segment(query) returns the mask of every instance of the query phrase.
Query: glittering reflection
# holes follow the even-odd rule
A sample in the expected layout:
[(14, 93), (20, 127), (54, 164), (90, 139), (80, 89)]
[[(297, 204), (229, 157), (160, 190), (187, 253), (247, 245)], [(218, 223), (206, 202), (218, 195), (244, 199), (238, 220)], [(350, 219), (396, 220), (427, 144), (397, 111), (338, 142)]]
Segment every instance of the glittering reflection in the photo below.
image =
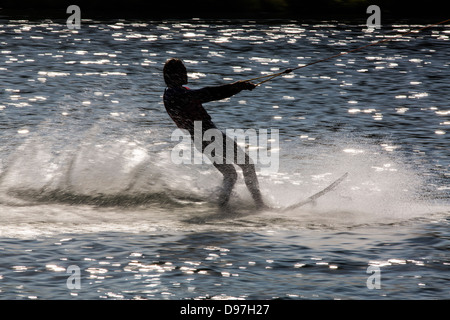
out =
[(342, 150), (346, 153), (353, 154), (357, 154), (364, 153), (364, 150), (361, 150), (350, 148)]
[[(210, 210), (211, 203), (202, 197), (204, 178), (212, 185), (219, 185), (207, 169), (198, 174), (171, 166), (158, 152), (170, 151), (165, 129), (174, 127), (160, 103), (164, 85), (160, 70), (168, 56), (185, 58), (193, 88), (279, 72), (290, 66), (303, 65), (371, 41), (386, 38), (385, 31), (361, 32), (363, 27), (321, 22), (317, 24), (287, 22), (264, 24), (254, 22), (236, 23), (195, 20), (179, 21), (85, 23), (83, 29), (70, 31), (58, 23), (1, 22), (0, 69), (3, 73), (0, 105), (2, 189), (7, 168), (14, 186), (43, 185), (35, 194), (56, 187), (55, 196), (40, 205), (19, 208), (2, 205), (2, 234), (11, 237), (0, 242), (0, 281), (2, 297), (26, 299), (57, 298), (90, 299), (167, 299), (380, 298), (364, 287), (367, 275), (363, 267), (372, 264), (389, 269), (390, 278), (383, 289), (389, 298), (431, 297), (417, 288), (429, 288), (444, 293), (447, 262), (442, 260), (447, 225), (442, 220), (430, 227), (411, 219), (411, 212), (417, 213), (417, 201), (398, 202), (398, 198), (410, 196), (411, 179), (427, 175), (434, 182), (421, 189), (421, 198), (448, 199), (447, 140), (449, 121), (446, 95), (449, 64), (444, 53), (449, 31), (436, 28), (429, 37), (413, 35), (382, 46), (299, 70), (226, 102), (208, 106), (221, 127), (280, 127), (285, 145), (280, 146), (282, 170), (260, 180), (264, 194), (276, 202), (291, 201), (310, 194), (332, 180), (337, 171), (352, 171), (346, 184), (315, 205), (286, 216), (268, 213), (198, 225), (183, 222), (184, 217)], [(119, 191), (131, 185), (132, 177), (140, 177), (141, 189), (152, 197), (166, 196), (158, 205), (91, 207), (70, 188), (78, 188), (93, 198), (112, 191), (112, 200), (122, 197)], [(82, 269), (82, 290), (70, 291), (65, 286), (67, 268), (73, 263)], [(69, 240), (23, 242), (16, 237), (39, 237), (64, 231), (72, 233)], [(203, 201), (178, 200), (175, 207), (166, 204), (187, 191)], [(408, 223), (391, 223), (390, 216), (403, 216)], [(413, 26), (394, 25), (395, 32), (409, 31)], [(353, 136), (343, 140), (339, 133), (348, 130)], [(111, 144), (124, 151), (108, 153)], [(418, 169), (402, 176), (406, 166)], [(358, 135), (372, 137), (359, 144)], [(69, 207), (60, 202), (65, 197), (72, 201)], [(245, 192), (235, 191), (248, 204)], [(111, 229), (134, 233), (111, 234)], [(423, 239), (410, 238), (423, 231)], [(9, 155), (16, 165), (7, 161)]]
[(450, 110), (438, 110), (434, 112), (436, 113), (435, 114), (442, 116), (450, 115)]
[(45, 266), (47, 270), (54, 272), (64, 272), (66, 271), (66, 267), (65, 269), (64, 267), (53, 264), (48, 264)]
[(27, 266), (19, 265), (15, 265), (17, 266), (13, 266), (12, 268), (14, 271), (15, 272), (24, 272), (28, 270), (28, 267)]

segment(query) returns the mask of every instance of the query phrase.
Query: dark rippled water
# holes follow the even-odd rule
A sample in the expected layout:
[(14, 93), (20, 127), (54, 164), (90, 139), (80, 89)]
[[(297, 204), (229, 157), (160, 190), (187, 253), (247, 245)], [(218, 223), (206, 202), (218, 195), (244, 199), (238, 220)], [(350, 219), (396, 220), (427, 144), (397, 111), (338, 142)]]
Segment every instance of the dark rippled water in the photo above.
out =
[[(449, 299), (449, 183), (450, 179), (449, 26), (440, 26), (305, 68), (227, 100), (205, 105), (219, 128), (279, 129), (279, 171), (260, 175), (261, 192), (272, 206), (285, 207), (324, 188), (345, 171), (350, 176), (335, 190), (309, 206), (283, 213), (273, 210), (250, 214), (252, 203), (240, 177), (233, 199), (234, 217), (220, 218), (213, 199), (222, 177), (208, 165), (176, 165), (171, 160), (173, 124), (161, 104), (164, 87), (161, 71), (167, 57), (181, 57), (189, 68), (190, 87), (195, 88), (256, 77), (315, 61), (422, 25), (386, 25), (376, 32), (366, 32), (364, 26), (333, 23), (226, 21), (83, 21), (81, 30), (68, 30), (62, 21), (35, 22), (1, 20), (0, 25), (0, 299)], [(70, 287), (72, 267), (79, 270), (79, 288)], [(370, 289), (366, 282), (378, 274), (379, 288)], [(380, 270), (377, 274), (368, 273), (368, 267)]]

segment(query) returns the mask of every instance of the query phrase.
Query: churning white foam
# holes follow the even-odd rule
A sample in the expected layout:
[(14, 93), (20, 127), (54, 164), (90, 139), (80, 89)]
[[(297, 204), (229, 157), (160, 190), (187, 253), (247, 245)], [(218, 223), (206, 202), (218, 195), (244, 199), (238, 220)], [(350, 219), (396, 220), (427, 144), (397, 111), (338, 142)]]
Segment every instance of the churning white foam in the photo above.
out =
[[(216, 213), (214, 193), (221, 184), (221, 175), (212, 165), (175, 165), (170, 160), (171, 142), (158, 137), (146, 142), (134, 135), (110, 138), (97, 130), (74, 142), (56, 146), (51, 141), (34, 136), (16, 149), (5, 162), (0, 179), (0, 215), (4, 222), (0, 228), (0, 236), (32, 236), (57, 233), (115, 231), (139, 232), (144, 231), (189, 229), (194, 226), (182, 222), (193, 215), (210, 215)], [(448, 212), (448, 206), (431, 204), (425, 191), (427, 183), (420, 168), (412, 166), (407, 156), (397, 152), (394, 145), (342, 136), (333, 139), (309, 141), (303, 139), (281, 143), (280, 148), (280, 168), (278, 172), (260, 176), (260, 183), (263, 194), (270, 205), (278, 207), (288, 206), (323, 189), (347, 171), (349, 176), (333, 191), (325, 195), (312, 204), (284, 213), (271, 210), (244, 218), (255, 223), (244, 225), (257, 230), (262, 226), (273, 228), (298, 228), (310, 226), (350, 226), (403, 221), (442, 212)], [(239, 167), (240, 177), (234, 191), (232, 205), (239, 211), (239, 207), (250, 208), (253, 203), (243, 181)], [(222, 221), (220, 225), (225, 228), (236, 226)]]

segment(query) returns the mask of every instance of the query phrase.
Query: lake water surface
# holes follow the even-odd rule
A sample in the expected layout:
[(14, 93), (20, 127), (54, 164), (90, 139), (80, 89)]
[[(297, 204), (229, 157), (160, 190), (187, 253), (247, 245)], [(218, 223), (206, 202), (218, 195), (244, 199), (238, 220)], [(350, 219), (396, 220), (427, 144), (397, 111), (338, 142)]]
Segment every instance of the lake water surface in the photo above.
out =
[[(338, 188), (319, 199), (316, 203), (287, 212), (272, 210), (248, 215), (253, 204), (240, 176), (232, 202), (236, 216), (219, 218), (214, 198), (222, 176), (210, 165), (176, 164), (171, 160), (173, 123), (162, 106), (163, 89), (162, 66), (168, 57), (183, 58), (189, 72), (191, 89), (256, 77), (315, 61), (422, 25), (387, 25), (375, 32), (366, 32), (365, 26), (326, 22), (306, 23), (295, 21), (213, 21), (196, 19), (165, 21), (83, 21), (80, 30), (68, 30), (63, 21), (0, 20), (0, 299), (449, 299), (450, 183), (449, 26), (439, 26), (296, 71), (223, 101), (204, 104), (220, 129), (279, 129), (278, 171), (260, 175), (261, 188), (267, 202), (274, 207), (287, 206), (318, 192), (347, 171), (349, 176)], [(79, 288), (70, 287), (72, 267), (79, 269)]]

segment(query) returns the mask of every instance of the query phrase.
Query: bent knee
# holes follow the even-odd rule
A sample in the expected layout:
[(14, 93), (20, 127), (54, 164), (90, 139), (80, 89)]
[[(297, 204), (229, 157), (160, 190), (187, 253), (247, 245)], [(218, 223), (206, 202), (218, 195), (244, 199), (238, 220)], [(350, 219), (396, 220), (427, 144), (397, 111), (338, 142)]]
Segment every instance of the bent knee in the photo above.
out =
[(229, 164), (214, 164), (217, 169), (221, 172), (224, 177), (224, 179), (235, 182), (237, 180), (238, 176), (236, 170), (233, 165)]
[(225, 174), (224, 173), (224, 178), (227, 180), (233, 182), (231, 183), (235, 183), (237, 181), (238, 175), (235, 169), (233, 168), (232, 172), (231, 170)]
[(254, 165), (250, 163), (251, 164), (246, 163), (248, 164), (240, 164), (239, 166), (243, 171), (244, 172), (253, 172), (255, 171), (255, 167)]

